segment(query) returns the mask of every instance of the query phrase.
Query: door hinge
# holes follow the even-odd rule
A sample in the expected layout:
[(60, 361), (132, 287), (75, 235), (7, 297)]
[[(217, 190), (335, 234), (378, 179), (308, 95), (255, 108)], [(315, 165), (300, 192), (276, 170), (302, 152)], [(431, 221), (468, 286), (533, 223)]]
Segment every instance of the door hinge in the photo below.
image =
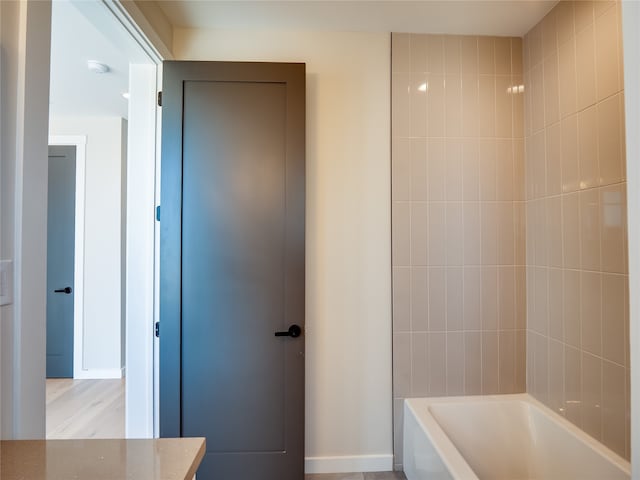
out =
[(155, 337), (159, 337), (159, 322), (155, 322), (155, 329), (154, 327)]
[(162, 207), (158, 206), (156, 208), (156, 219), (159, 223), (160, 222), (161, 214), (161, 208)]
[(157, 97), (158, 106), (161, 107), (162, 107), (162, 91), (159, 91)]

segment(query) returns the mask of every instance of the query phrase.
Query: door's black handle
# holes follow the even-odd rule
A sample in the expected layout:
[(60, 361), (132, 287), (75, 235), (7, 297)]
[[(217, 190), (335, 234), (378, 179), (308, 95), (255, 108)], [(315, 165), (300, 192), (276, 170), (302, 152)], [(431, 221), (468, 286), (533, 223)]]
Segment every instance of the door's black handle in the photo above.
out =
[(289, 327), (288, 331), (283, 331), (275, 332), (275, 336), (289, 336), (295, 338), (300, 336), (302, 332), (302, 331), (301, 327), (295, 324), (294, 324)]
[(54, 290), (54, 293), (58, 293), (71, 294), (72, 292), (72, 288), (67, 286), (68, 287), (66, 287), (62, 289), (58, 289)]

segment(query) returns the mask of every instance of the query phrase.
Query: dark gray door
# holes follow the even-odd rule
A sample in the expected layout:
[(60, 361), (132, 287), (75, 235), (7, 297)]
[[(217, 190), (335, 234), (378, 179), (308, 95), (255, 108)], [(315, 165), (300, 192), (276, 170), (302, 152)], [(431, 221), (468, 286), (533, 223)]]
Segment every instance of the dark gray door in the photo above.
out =
[(197, 480), (302, 480), (304, 468), (304, 208), (305, 65), (208, 62), (165, 62), (163, 86), (160, 348), (160, 436), (205, 436), (207, 449)]
[(74, 302), (73, 288), (74, 284), (75, 216), (76, 146), (49, 146), (48, 188), (47, 272), (47, 353), (46, 374), (48, 378), (73, 378)]

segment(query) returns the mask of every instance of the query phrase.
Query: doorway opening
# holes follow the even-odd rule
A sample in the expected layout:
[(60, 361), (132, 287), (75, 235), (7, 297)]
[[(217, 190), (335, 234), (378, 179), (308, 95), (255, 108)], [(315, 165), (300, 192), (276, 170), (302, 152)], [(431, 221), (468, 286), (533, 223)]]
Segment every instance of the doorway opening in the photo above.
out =
[[(46, 438), (116, 438), (153, 436), (153, 309), (155, 229), (154, 219), (139, 222), (140, 211), (152, 210), (155, 200), (155, 97), (159, 56), (154, 57), (132, 32), (119, 4), (63, 0), (52, 4), (51, 68), (49, 126), (49, 182), (48, 228)], [(129, 165), (127, 158), (136, 158), (136, 166)], [(141, 184), (141, 168), (146, 179)]]

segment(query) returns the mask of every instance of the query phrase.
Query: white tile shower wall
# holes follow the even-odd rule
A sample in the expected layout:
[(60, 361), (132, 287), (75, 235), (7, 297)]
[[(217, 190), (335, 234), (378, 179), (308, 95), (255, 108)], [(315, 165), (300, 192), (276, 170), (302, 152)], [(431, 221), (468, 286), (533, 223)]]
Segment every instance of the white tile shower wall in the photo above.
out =
[(614, 1), (562, 1), (524, 37), (524, 56), (526, 173), (527, 345), (527, 391), (622, 456), (629, 458), (629, 338), (624, 117), (620, 2)]
[(392, 210), (394, 426), (394, 447), (396, 468), (400, 466), (402, 455), (402, 401), (404, 397), (524, 392), (525, 386), (526, 333), (525, 221), (522, 44), (520, 38), (392, 34)]

